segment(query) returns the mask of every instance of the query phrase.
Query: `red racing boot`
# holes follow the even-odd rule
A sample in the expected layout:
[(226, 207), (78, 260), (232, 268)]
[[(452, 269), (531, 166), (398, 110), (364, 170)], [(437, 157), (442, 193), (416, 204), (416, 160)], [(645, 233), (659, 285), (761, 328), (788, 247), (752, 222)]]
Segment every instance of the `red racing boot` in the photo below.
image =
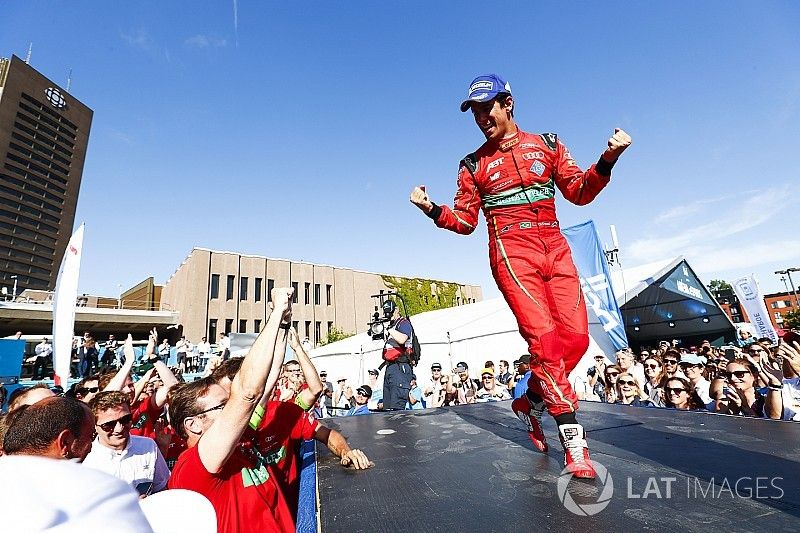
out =
[(564, 424), (559, 426), (560, 439), (565, 451), (565, 467), (574, 477), (584, 479), (594, 479), (596, 474), (590, 459), (588, 448), (583, 427), (579, 424)]
[(546, 438), (541, 426), (541, 420), (545, 407), (544, 401), (533, 403), (528, 399), (527, 395), (523, 395), (512, 402), (512, 410), (516, 415), (525, 425), (528, 430), (529, 437), (536, 448), (542, 453), (546, 453), (548, 449)]

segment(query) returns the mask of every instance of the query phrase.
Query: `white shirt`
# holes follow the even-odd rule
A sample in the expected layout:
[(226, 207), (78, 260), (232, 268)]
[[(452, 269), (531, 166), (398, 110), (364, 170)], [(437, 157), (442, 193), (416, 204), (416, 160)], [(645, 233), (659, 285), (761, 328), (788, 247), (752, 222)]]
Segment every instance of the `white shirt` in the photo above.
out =
[(52, 345), (46, 342), (42, 342), (36, 346), (35, 350), (37, 357), (46, 357), (52, 354), (53, 348), (52, 350)]
[(13, 482), (13, 489), (6, 488), (0, 502), (0, 514), (3, 518), (2, 531), (92, 532), (113, 530), (118, 533), (146, 533), (152, 530), (140, 507), (136, 492), (123, 482), (111, 476), (76, 463), (39, 457), (18, 455), (0, 457), (0, 478), (7, 483)]
[(135, 489), (139, 484), (152, 482), (153, 485), (149, 492), (154, 493), (166, 488), (170, 473), (166, 463), (154, 440), (146, 437), (131, 435), (128, 445), (124, 450), (116, 451), (101, 444), (97, 438), (92, 444), (92, 450), (83, 462), (84, 465), (109, 474), (128, 483)]
[(783, 420), (787, 420), (800, 421), (800, 378), (783, 379), (782, 397), (783, 403)]
[(207, 356), (211, 351), (211, 347), (210, 343), (206, 342), (201, 342), (197, 344), (197, 349), (198, 353), (202, 356)]

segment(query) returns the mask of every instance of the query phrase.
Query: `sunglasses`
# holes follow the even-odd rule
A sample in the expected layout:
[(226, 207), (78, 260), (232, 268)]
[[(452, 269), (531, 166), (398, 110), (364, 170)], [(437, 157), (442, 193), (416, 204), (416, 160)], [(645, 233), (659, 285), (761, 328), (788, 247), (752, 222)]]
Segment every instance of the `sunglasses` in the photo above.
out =
[(77, 388), (76, 393), (83, 395), (85, 395), (91, 393), (96, 393), (99, 391), (99, 387), (92, 387), (88, 388)]
[(96, 425), (106, 432), (113, 431), (118, 423), (124, 427), (131, 423), (132, 419), (132, 415), (130, 413), (120, 418), (102, 423)]
[(687, 368), (703, 368), (704, 365), (700, 364), (681, 363), (679, 366), (682, 368), (686, 369)]
[(442, 384), (447, 384), (448, 382), (447, 380), (443, 380), (439, 382)]
[(650, 369), (656, 369), (660, 366), (656, 364), (647, 364), (643, 367)]
[(670, 394), (679, 395), (684, 392), (686, 392), (686, 388), (677, 388), (665, 387), (665, 391)]
[(206, 413), (217, 410), (220, 410), (224, 408), (227, 402), (227, 400), (216, 406), (210, 408), (199, 412), (192, 416), (199, 416)]
[(669, 359), (664, 359), (663, 361), (665, 365), (674, 365), (678, 363), (678, 361), (677, 360)]
[(725, 372), (725, 373), (729, 379), (735, 376), (735, 377), (739, 379), (743, 379), (746, 374), (750, 374), (750, 371), (746, 370), (741, 370), (739, 371), (731, 371)]
[(606, 376), (609, 377), (615, 377), (619, 375), (619, 373), (606, 373)]
[(618, 380), (618, 385), (622, 386), (626, 385), (630, 386), (634, 386), (635, 384), (635, 382), (634, 381), (624, 380)]

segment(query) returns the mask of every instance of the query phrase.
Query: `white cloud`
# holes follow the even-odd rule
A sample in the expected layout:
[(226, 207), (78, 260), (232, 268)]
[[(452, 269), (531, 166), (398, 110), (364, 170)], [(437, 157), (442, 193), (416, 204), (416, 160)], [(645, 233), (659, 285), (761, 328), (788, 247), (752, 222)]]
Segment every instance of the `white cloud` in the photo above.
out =
[(227, 46), (227, 41), (224, 39), (214, 37), (201, 34), (197, 34), (185, 40), (184, 43), (187, 46), (197, 48), (218, 48)]
[(155, 48), (156, 44), (154, 40), (146, 29), (142, 28), (129, 33), (120, 32), (120, 37), (131, 46), (137, 47), (146, 50), (151, 50)]
[(699, 246), (687, 251), (686, 256), (691, 258), (690, 264), (699, 273), (709, 273), (731, 271), (740, 271), (747, 272), (763, 265), (800, 259), (800, 240), (783, 240), (760, 243), (756, 242), (748, 242), (744, 246), (740, 245), (723, 248), (715, 248), (711, 246)]
[(732, 197), (730, 196), (724, 196), (718, 198), (697, 200), (691, 203), (680, 205), (658, 214), (653, 221), (656, 223), (661, 223), (668, 222), (672, 220), (680, 219), (700, 212), (707, 208), (712, 204), (719, 203)]
[[(703, 209), (705, 204), (717, 202), (721, 199), (702, 200), (674, 208), (657, 216), (654, 221), (659, 227), (653, 233), (665, 231), (670, 233), (666, 236), (658, 236), (634, 241), (625, 252), (632, 258), (639, 261), (651, 261), (653, 257), (673, 257), (681, 254), (686, 255), (689, 248), (700, 246), (711, 249), (721, 249), (739, 246), (742, 253), (748, 248), (741, 244), (748, 242), (759, 242), (760, 235), (739, 237), (736, 242), (726, 243), (725, 239), (735, 236), (741, 236), (775, 218), (785, 209), (796, 202), (794, 191), (790, 186), (756, 191), (741, 191), (737, 197), (745, 199), (737, 203), (728, 202), (723, 208)], [(686, 214), (695, 213), (689, 217), (676, 215), (682, 211)]]

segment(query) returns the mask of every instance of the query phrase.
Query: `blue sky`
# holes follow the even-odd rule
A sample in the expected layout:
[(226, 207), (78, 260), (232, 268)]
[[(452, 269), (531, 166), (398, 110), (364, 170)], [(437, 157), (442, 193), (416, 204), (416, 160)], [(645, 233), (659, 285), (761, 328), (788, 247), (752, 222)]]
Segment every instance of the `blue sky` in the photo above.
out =
[(684, 254), (704, 281), (756, 273), (765, 293), (784, 289), (774, 270), (800, 265), (800, 238), (791, 219), (796, 216), (800, 159), (800, 33), (800, 5), (795, 2), (511, 2), (506, 5), (477, 2), (257, 2), (253, 0), (108, 3), (106, 2), (4, 1), (0, 54), (24, 56), (33, 42), (32, 66), (63, 86), (72, 68), (72, 93), (95, 111), (76, 222), (87, 222), (80, 291), (111, 296), (151, 275), (163, 284), (194, 246), (479, 284), (488, 298), (499, 294), (488, 271), (485, 224), (468, 238), (436, 229), (407, 199), (412, 186), (424, 183), (437, 203), (452, 203), (458, 159), (481, 144), (482, 136), (470, 117), (457, 109), (471, 79), (479, 73), (499, 72), (510, 81), (516, 101), (516, 120), (525, 131), (556, 131), (583, 167), (596, 161), (615, 125), (631, 133), (634, 143), (615, 168), (611, 183), (593, 204), (581, 208), (557, 201), (563, 227), (593, 218), (607, 241), (609, 224), (617, 225), (624, 267)]

